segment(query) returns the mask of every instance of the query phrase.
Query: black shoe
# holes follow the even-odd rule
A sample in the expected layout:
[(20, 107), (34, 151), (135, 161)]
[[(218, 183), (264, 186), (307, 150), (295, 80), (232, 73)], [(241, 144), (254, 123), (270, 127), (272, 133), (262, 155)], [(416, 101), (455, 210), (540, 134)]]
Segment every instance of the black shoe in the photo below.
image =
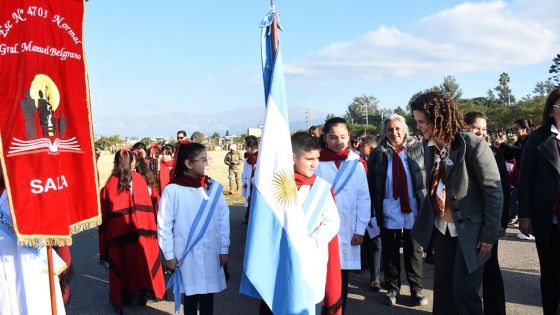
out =
[(428, 252), (426, 253), (425, 262), (428, 264), (434, 264), (434, 256), (433, 252)]
[(385, 304), (388, 305), (392, 306), (396, 305), (397, 295), (398, 297), (398, 292), (393, 290), (390, 290), (385, 296)]
[(381, 285), (379, 280), (374, 280), (370, 282), (370, 287), (373, 291), (378, 292), (381, 290)]
[(418, 292), (412, 291), (411, 294), (412, 298), (414, 301), (415, 305), (420, 306), (424, 306), (428, 305), (428, 301), (426, 297), (420, 292)]

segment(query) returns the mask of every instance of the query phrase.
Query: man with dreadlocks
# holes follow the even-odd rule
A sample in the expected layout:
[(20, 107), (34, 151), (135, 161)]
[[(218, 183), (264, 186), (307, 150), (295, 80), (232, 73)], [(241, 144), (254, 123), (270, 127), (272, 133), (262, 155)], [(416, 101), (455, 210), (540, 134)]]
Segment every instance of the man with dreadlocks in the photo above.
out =
[(462, 116), (451, 98), (440, 92), (428, 92), (419, 96), (411, 102), (411, 108), (419, 130), (424, 137), (425, 161), (425, 171), (431, 170), (427, 175), (427, 195), (412, 229), (412, 235), (422, 246), (427, 247), (433, 236), (434, 254), (434, 291), (433, 314), (483, 314), (480, 292), (484, 264), (490, 257), (492, 246), (497, 239), (503, 200), (499, 171), (490, 148), (483, 140), (471, 133), (461, 131), (467, 129)]

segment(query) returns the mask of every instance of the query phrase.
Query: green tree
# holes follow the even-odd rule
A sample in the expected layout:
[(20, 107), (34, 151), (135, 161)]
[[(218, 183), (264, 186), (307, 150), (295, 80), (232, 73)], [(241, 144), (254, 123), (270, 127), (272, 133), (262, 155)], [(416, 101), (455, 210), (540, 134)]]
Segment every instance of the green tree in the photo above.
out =
[(112, 148), (115, 149), (124, 145), (124, 141), (119, 135), (116, 135), (112, 136), (102, 136), (96, 141), (95, 142), (95, 146), (102, 150), (108, 150)]
[(549, 74), (551, 74), (551, 77), (548, 79), (554, 81), (556, 85), (560, 85), (560, 52), (559, 55), (558, 53), (554, 59), (553, 57), (553, 63), (549, 69)]
[(402, 116), (406, 118), (406, 117), (410, 116), (410, 113), (409, 113), (402, 108), (401, 106), (397, 106), (394, 111), (394, 113)]
[(532, 92), (537, 95), (540, 96), (547, 96), (554, 90), (556, 86), (552, 80), (549, 79), (545, 81), (540, 81), (536, 83), (535, 87)]
[(366, 114), (369, 115), (377, 114), (378, 110), (378, 106), (379, 100), (374, 96), (369, 96), (364, 94), (361, 96), (355, 97), (353, 100), (348, 106), (345, 116), (347, 120), (354, 123), (363, 122), (365, 123)]
[(198, 131), (194, 131), (191, 136), (191, 140), (194, 142), (201, 143), (204, 141), (205, 137), (203, 133)]
[(509, 74), (505, 72), (504, 72), (500, 75), (499, 80), (499, 85), (494, 88), (496, 89), (494, 89), (497, 93), (497, 97), (500, 104), (508, 106), (513, 105), (511, 104), (515, 102), (515, 99), (509, 86), (510, 80)]
[(368, 124), (367, 129), (365, 124), (349, 124), (352, 134), (353, 137), (361, 135), (365, 133), (375, 135), (379, 132), (379, 128), (377, 126), (373, 125), (369, 125)]
[(456, 100), (460, 99), (463, 93), (462, 90), (456, 80), (454, 76), (450, 75), (448, 75), (444, 77), (443, 82), (438, 88), (440, 90), (455, 100)]

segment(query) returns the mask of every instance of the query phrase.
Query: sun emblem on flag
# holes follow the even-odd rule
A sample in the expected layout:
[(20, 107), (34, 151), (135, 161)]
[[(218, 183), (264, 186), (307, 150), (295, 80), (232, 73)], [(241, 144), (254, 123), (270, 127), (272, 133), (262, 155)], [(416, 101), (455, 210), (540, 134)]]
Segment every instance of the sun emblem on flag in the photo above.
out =
[(274, 197), (278, 203), (284, 207), (288, 207), (292, 206), (296, 203), (297, 197), (297, 190), (294, 178), (292, 173), (286, 170), (279, 170), (274, 176), (272, 180), (272, 192)]

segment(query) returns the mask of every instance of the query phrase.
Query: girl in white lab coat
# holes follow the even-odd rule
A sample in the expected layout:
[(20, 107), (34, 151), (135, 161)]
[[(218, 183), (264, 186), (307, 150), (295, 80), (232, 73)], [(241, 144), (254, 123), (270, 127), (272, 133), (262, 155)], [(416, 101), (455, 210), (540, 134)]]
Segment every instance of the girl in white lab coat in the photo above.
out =
[(335, 198), (340, 217), (339, 244), (340, 261), (342, 272), (342, 284), (343, 314), (345, 310), (348, 290), (348, 274), (350, 270), (361, 270), (360, 248), (366, 228), (370, 220), (370, 209), (371, 205), (367, 182), (365, 161), (361, 160), (359, 156), (348, 148), (351, 134), (348, 124), (343, 118), (335, 117), (326, 121), (322, 131), (327, 146), (321, 150), (320, 163), (316, 173), (330, 183), (333, 187)]
[(229, 240), (230, 231), (229, 224), (229, 209), (222, 192), (223, 186), (205, 175), (205, 171), (208, 165), (208, 159), (205, 147), (197, 143), (180, 143), (176, 154), (174, 171), (171, 181), (165, 188), (162, 195), (158, 215), (158, 239), (168, 268), (175, 271), (170, 281), (173, 281), (176, 307), (178, 309), (180, 301), (180, 294), (184, 294), (184, 308), (185, 314), (197, 314), (197, 305), (201, 315), (213, 314), (213, 293), (222, 292), (226, 287), (225, 273), (223, 267), (228, 260)]

